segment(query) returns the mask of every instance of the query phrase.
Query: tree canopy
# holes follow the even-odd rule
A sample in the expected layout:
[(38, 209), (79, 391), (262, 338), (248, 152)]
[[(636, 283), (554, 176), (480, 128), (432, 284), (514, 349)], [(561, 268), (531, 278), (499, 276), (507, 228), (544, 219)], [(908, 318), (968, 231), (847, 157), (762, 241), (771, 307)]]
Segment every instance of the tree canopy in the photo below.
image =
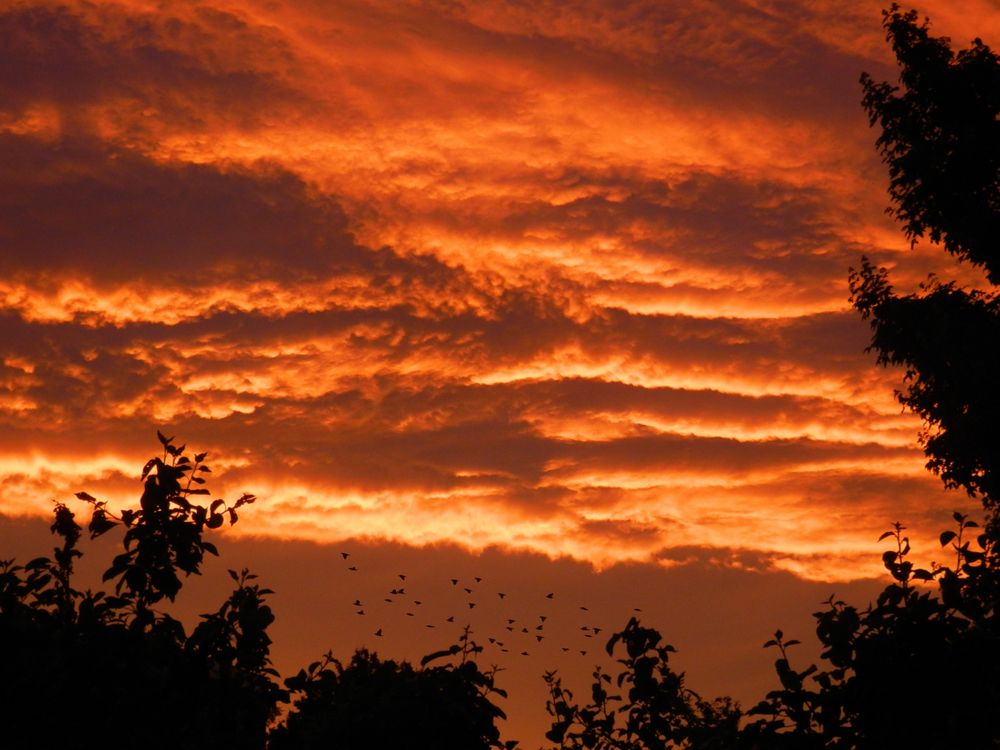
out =
[[(925, 236), (958, 258), (983, 269), (991, 285), (1000, 283), (1000, 60), (979, 38), (967, 49), (954, 53), (947, 38), (931, 36), (928, 22), (894, 5), (884, 16), (884, 28), (900, 65), (900, 85), (878, 82), (862, 74), (863, 103), (872, 124), (882, 128), (876, 144), (889, 170), (892, 209), (912, 243)], [(1000, 435), (995, 428), (1000, 421), (1000, 310), (996, 289), (966, 291), (954, 282), (932, 277), (915, 293), (896, 294), (886, 270), (865, 261), (850, 277), (852, 302), (874, 331), (870, 349), (877, 353), (879, 364), (904, 367), (905, 389), (898, 394), (901, 402), (925, 420), (921, 437), (930, 467), (950, 487), (960, 487), (981, 498), (989, 511), (995, 509), (1000, 498)]]

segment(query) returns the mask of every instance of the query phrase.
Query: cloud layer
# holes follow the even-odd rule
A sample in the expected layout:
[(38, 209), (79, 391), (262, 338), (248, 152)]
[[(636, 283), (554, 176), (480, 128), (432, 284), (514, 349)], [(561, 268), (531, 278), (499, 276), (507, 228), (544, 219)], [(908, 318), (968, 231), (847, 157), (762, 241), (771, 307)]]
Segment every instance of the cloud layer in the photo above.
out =
[[(565, 556), (601, 567), (627, 560), (671, 566), (712, 555), (830, 581), (873, 574), (872, 536), (899, 517), (931, 538), (943, 510), (968, 501), (944, 494), (926, 473), (914, 440), (918, 424), (892, 401), (896, 373), (879, 372), (865, 353), (866, 330), (846, 303), (846, 269), (866, 253), (912, 282), (936, 264), (934, 248), (910, 249), (882, 212), (885, 182), (859, 102), (858, 73), (894, 76), (873, 4), (758, 2), (397, 3), (367, 2), (274, 4), (245, 2), (16, 4), (0, 12), (0, 483), (5, 513), (37, 515), (74, 489), (129, 499), (156, 426), (213, 455), (219, 492), (253, 491), (265, 499), (240, 525), (244, 533), (327, 542), (356, 537), (415, 545), (443, 543)], [(979, 32), (939, 4), (928, 9), (959, 42)], [(985, 27), (998, 26), (984, 2)]]

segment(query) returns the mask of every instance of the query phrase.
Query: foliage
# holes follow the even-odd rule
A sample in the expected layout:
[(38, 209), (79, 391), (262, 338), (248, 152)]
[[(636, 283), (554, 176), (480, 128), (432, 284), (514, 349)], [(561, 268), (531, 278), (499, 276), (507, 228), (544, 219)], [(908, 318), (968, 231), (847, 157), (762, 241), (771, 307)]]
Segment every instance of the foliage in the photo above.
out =
[(895, 3), (884, 15), (883, 25), (898, 62), (902, 89), (862, 73), (863, 103), (872, 124), (882, 127), (877, 145), (890, 172), (890, 195), (896, 207), (891, 211), (902, 223), (911, 242), (925, 235), (956, 256), (984, 268), (992, 284), (1000, 283), (1000, 258), (997, 240), (1000, 222), (1000, 60), (978, 37), (969, 49), (953, 52), (947, 38), (930, 36), (928, 21), (918, 22), (917, 11), (903, 12)]
[(763, 646), (779, 651), (774, 668), (780, 685), (745, 715), (729, 698), (708, 702), (684, 686), (684, 677), (669, 666), (670, 645), (661, 645), (661, 634), (632, 620), (606, 644), (610, 656), (620, 644), (626, 652), (615, 680), (599, 668), (594, 671), (590, 703), (580, 706), (554, 673), (545, 674), (551, 697), (547, 705), (552, 722), (547, 738), (565, 750), (713, 750), (717, 749), (784, 750), (930, 748), (989, 748), (1000, 742), (1000, 626), (997, 609), (1000, 586), (996, 551), (987, 533), (974, 534), (979, 525), (956, 512), (957, 531), (942, 532), (941, 544), (955, 554), (955, 568), (936, 564), (930, 569), (915, 568), (909, 559), (910, 543), (899, 523), (879, 539), (891, 539), (896, 547), (883, 553), (883, 561), (893, 580), (864, 611), (831, 597), (826, 609), (815, 613), (817, 637), (822, 646), (823, 669), (814, 664), (800, 671), (793, 667), (787, 650), (800, 643), (778, 631)]
[[(294, 705), (285, 723), (272, 733), (272, 750), (309, 750), (334, 747), (343, 750), (386, 748), (397, 750), (488, 750), (494, 748), (513, 748), (517, 742), (501, 743), (495, 721), (505, 715), (491, 700), (491, 695), (507, 696), (495, 683), (495, 672), (481, 672), (473, 657), (483, 649), (472, 641), (467, 629), (456, 645), (423, 658), (418, 669), (407, 663), (384, 660), (364, 649), (358, 650), (346, 666), (329, 654), (284, 682), (294, 697)], [(432, 660), (459, 655), (459, 662), (427, 667)]]
[(911, 547), (899, 523), (880, 537), (891, 539), (896, 547), (883, 553), (883, 561), (893, 580), (864, 611), (831, 597), (825, 610), (815, 613), (817, 634), (826, 666), (821, 672), (814, 664), (800, 673), (791, 667), (786, 649), (796, 641), (783, 641), (780, 630), (765, 646), (780, 651), (775, 667), (781, 686), (749, 712), (762, 718), (746, 727), (745, 738), (767, 739), (763, 746), (778, 748), (908, 748), (921, 747), (988, 748), (1000, 741), (1000, 717), (994, 709), (1000, 700), (1000, 633), (996, 610), (998, 580), (995, 548), (986, 533), (965, 538), (978, 525), (956, 512), (957, 531), (945, 531), (940, 542), (955, 553), (955, 567), (936, 565), (929, 569), (916, 569), (907, 557)]
[[(890, 193), (895, 207), (890, 211), (901, 220), (912, 242), (926, 235), (957, 257), (983, 268), (992, 284), (1000, 279), (1000, 59), (978, 38), (969, 49), (953, 53), (947, 38), (931, 37), (927, 22), (919, 23), (915, 11), (903, 12), (895, 5), (883, 16), (887, 37), (900, 64), (902, 89), (863, 75), (864, 103), (872, 124), (882, 126), (877, 145), (890, 171)], [(1000, 503), (1000, 440), (994, 427), (1000, 417), (1000, 349), (1000, 302), (995, 291), (967, 291), (954, 284), (931, 277), (916, 294), (896, 295), (885, 271), (865, 261), (850, 277), (851, 302), (873, 329), (870, 351), (877, 352), (879, 364), (904, 366), (906, 391), (897, 394), (901, 402), (921, 416), (925, 424), (921, 437), (931, 470), (939, 474), (949, 487), (960, 487), (981, 498), (990, 512)]]
[[(88, 528), (92, 539), (120, 527), (123, 551), (116, 555), (102, 578), (115, 584), (113, 592), (81, 592), (73, 587), (73, 570), (83, 530), (69, 506), (56, 504), (52, 531), (61, 541), (50, 557), (39, 557), (22, 566), (11, 560), (0, 561), (0, 716), (5, 748), (227, 748), (251, 750), (326, 747), (459, 748), (463, 750), (513, 748), (517, 743), (500, 744), (496, 720), (505, 716), (490, 698), (507, 694), (495, 685), (495, 672), (481, 672), (473, 658), (482, 650), (466, 633), (456, 645), (425, 657), (418, 669), (360, 649), (345, 668), (330, 655), (280, 685), (271, 663), (268, 630), (275, 618), (266, 601), (270, 594), (248, 570), (228, 571), (236, 587), (215, 612), (207, 613), (189, 635), (181, 622), (153, 606), (176, 598), (185, 575), (200, 574), (205, 554), (218, 555), (216, 547), (204, 538), (205, 531), (238, 521), (237, 509), (256, 500), (246, 493), (230, 506), (220, 498), (201, 506), (193, 499), (207, 494), (205, 454), (190, 456), (159, 432), (164, 455), (149, 460), (142, 471), (143, 490), (138, 508), (112, 513), (107, 504), (82, 491), (76, 497), (92, 507)], [(276, 723), (280, 703), (295, 702), (285, 721)], [(459, 655), (459, 662), (429, 667), (431, 661)]]
[(551, 695), (546, 708), (554, 720), (546, 737), (564, 749), (627, 750), (657, 750), (669, 748), (689, 748), (693, 750), (724, 750), (736, 746), (740, 711), (728, 698), (708, 702), (684, 686), (684, 676), (674, 671), (669, 663), (669, 654), (676, 650), (663, 642), (658, 631), (640, 626), (636, 618), (631, 618), (624, 629), (611, 637), (606, 647), (609, 656), (613, 655), (619, 645), (624, 649), (624, 656), (616, 661), (623, 667), (614, 679), (599, 667), (594, 671), (589, 703), (582, 706), (575, 702), (573, 693), (564, 687), (556, 673), (550, 672), (544, 676)]
[(237, 588), (216, 613), (205, 615), (189, 636), (180, 621), (152, 607), (163, 599), (172, 601), (181, 587), (180, 575), (199, 574), (205, 553), (216, 554), (216, 547), (202, 538), (204, 530), (237, 521), (236, 508), (255, 500), (246, 494), (229, 507), (220, 499), (201, 507), (191, 498), (208, 493), (203, 475), (209, 473), (202, 454), (191, 457), (161, 434), (163, 454), (147, 463), (142, 476), (144, 487), (139, 507), (114, 514), (103, 502), (84, 492), (76, 494), (93, 509), (88, 527), (92, 539), (121, 525), (123, 551), (114, 558), (103, 579), (114, 581), (114, 593), (81, 591), (73, 587), (73, 567), (83, 530), (67, 505), (57, 504), (52, 531), (61, 541), (50, 557), (39, 557), (22, 566), (9, 559), (0, 563), (0, 705), (6, 747), (262, 748), (281, 693), (270, 664), (267, 630), (274, 618), (265, 600), (270, 591), (252, 583), (254, 575), (231, 572)]

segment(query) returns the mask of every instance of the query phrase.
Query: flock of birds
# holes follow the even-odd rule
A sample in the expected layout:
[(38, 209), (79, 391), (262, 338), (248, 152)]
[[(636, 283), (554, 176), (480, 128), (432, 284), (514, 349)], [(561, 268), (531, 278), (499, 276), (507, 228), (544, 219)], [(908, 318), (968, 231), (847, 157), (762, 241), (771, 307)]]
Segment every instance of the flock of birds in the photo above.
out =
[[(496, 597), (495, 601), (508, 610), (512, 601), (518, 597), (510, 597), (506, 591), (487, 590), (483, 576), (475, 576), (468, 580), (449, 578), (450, 588), (457, 595), (452, 601), (452, 611), (444, 616), (431, 614), (432, 608), (424, 606), (424, 601), (407, 590), (408, 574), (399, 572), (391, 585), (379, 598), (363, 600), (358, 596), (351, 602), (355, 616), (381, 620), (386, 617), (389, 606), (431, 630), (450, 625), (463, 626), (476, 608), (483, 609), (483, 596)], [(526, 657), (533, 655), (529, 648), (557, 643), (561, 652), (576, 652), (585, 657), (593, 646), (582, 639), (595, 639), (607, 628), (593, 623), (589, 607), (583, 604), (576, 605), (581, 621), (571, 626), (580, 640), (567, 639), (564, 629), (551, 627), (559, 617), (553, 605), (557, 593), (549, 591), (536, 603), (544, 609), (529, 616), (510, 611), (503, 612), (502, 622), (493, 625), (494, 632), (487, 632), (486, 639), (489, 646), (504, 654), (514, 653)], [(348, 573), (359, 573), (359, 567), (352, 559), (352, 553), (341, 551), (341, 556)], [(387, 635), (388, 625), (377, 621), (372, 636), (381, 638)], [(641, 613), (642, 609), (635, 607), (632, 612)]]

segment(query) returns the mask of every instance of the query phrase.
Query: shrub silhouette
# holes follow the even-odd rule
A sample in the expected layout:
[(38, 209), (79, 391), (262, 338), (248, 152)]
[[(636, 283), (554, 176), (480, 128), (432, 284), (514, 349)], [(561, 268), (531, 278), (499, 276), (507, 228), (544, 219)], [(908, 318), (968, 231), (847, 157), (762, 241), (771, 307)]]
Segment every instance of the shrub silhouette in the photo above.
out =
[(910, 544), (899, 523), (883, 535), (896, 545), (882, 556), (892, 580), (873, 604), (862, 610), (831, 598), (826, 609), (815, 613), (817, 637), (822, 645), (823, 668), (813, 664), (798, 672), (792, 665), (787, 650), (800, 643), (778, 631), (764, 646), (779, 651), (774, 665), (780, 686), (745, 714), (727, 697), (706, 701), (684, 685), (684, 675), (674, 671), (668, 661), (674, 647), (663, 644), (661, 634), (633, 619), (607, 642), (608, 655), (624, 650), (617, 676), (596, 669), (588, 703), (579, 705), (554, 672), (545, 675), (551, 695), (547, 708), (553, 720), (547, 738), (564, 749), (629, 750), (721, 750), (725, 748), (761, 750), (964, 748), (992, 748), (1000, 741), (1000, 635), (997, 616), (998, 580), (995, 549), (988, 535), (978, 532), (978, 524), (956, 513), (957, 531), (944, 531), (940, 540), (955, 556), (955, 567), (915, 568), (907, 558)]
[[(371, 748), (391, 748), (401, 750), (485, 750), (515, 746), (517, 742), (501, 743), (495, 720), (505, 715), (490, 699), (492, 695), (507, 696), (494, 683), (494, 673), (482, 673), (472, 657), (483, 649), (470, 639), (468, 628), (457, 645), (424, 658), (419, 668), (389, 660), (383, 660), (367, 650), (358, 650), (346, 667), (329, 654), (285, 682), (294, 697), (294, 706), (285, 723), (273, 731), (271, 747), (275, 750), (317, 750), (321, 748), (337, 748), (341, 750), (367, 750)], [(459, 663), (427, 667), (431, 661), (460, 654)]]
[[(73, 584), (73, 570), (83, 530), (69, 506), (56, 504), (51, 530), (61, 542), (51, 554), (18, 566), (13, 559), (0, 561), (0, 721), (4, 748), (160, 748), (261, 750), (265, 748), (460, 748), (468, 750), (513, 747), (516, 743), (501, 744), (495, 720), (505, 716), (490, 698), (507, 695), (474, 662), (481, 649), (466, 632), (457, 645), (425, 657), (419, 669), (360, 650), (345, 668), (330, 655), (280, 684), (271, 665), (268, 629), (275, 618), (266, 600), (271, 591), (260, 586), (251, 572), (229, 570), (236, 587), (216, 612), (206, 613), (188, 635), (182, 623), (155, 606), (175, 599), (186, 576), (200, 573), (205, 554), (219, 554), (204, 532), (238, 520), (238, 509), (256, 499), (245, 494), (230, 506), (220, 498), (200, 506), (196, 497), (207, 495), (205, 453), (191, 456), (159, 432), (164, 455), (151, 459), (142, 470), (143, 489), (138, 508), (112, 513), (105, 503), (82, 491), (76, 496), (91, 507), (89, 534), (94, 539), (120, 526), (123, 547), (102, 577), (114, 584), (112, 592), (78, 591)], [(280, 703), (294, 702), (284, 721), (278, 722)], [(459, 662), (428, 667), (430, 662), (455, 656)]]
[(737, 706), (728, 698), (708, 702), (684, 686), (684, 676), (674, 671), (669, 663), (669, 655), (676, 649), (662, 642), (662, 636), (654, 629), (642, 627), (636, 618), (632, 618), (622, 631), (612, 635), (607, 644), (607, 654), (613, 655), (620, 643), (625, 653), (618, 661), (623, 669), (613, 678), (599, 667), (594, 672), (590, 703), (582, 706), (574, 702), (573, 693), (564, 688), (557, 674), (552, 671), (544, 675), (550, 694), (547, 709), (554, 719), (546, 737), (562, 748), (594, 748), (598, 750), (628, 750), (642, 748), (689, 748), (701, 750), (725, 750), (736, 746), (741, 715)]
[(204, 493), (204, 453), (192, 458), (160, 433), (164, 453), (144, 466), (141, 507), (114, 515), (104, 503), (81, 491), (77, 496), (92, 506), (89, 534), (94, 539), (119, 525), (124, 528), (122, 552), (115, 557), (103, 580), (115, 580), (114, 593), (75, 590), (72, 575), (82, 529), (68, 506), (57, 504), (52, 531), (62, 541), (50, 557), (39, 557), (20, 567), (10, 560), (0, 563), (0, 689), (5, 747), (263, 748), (267, 728), (282, 694), (270, 665), (267, 629), (274, 618), (265, 600), (270, 592), (253, 583), (254, 575), (231, 572), (237, 586), (230, 598), (187, 635), (181, 622), (152, 607), (163, 599), (172, 601), (181, 587), (180, 575), (199, 574), (204, 554), (217, 554), (214, 546), (202, 538), (205, 529), (236, 521), (236, 509), (255, 499), (246, 494), (230, 507), (218, 499), (205, 508), (191, 499)]

